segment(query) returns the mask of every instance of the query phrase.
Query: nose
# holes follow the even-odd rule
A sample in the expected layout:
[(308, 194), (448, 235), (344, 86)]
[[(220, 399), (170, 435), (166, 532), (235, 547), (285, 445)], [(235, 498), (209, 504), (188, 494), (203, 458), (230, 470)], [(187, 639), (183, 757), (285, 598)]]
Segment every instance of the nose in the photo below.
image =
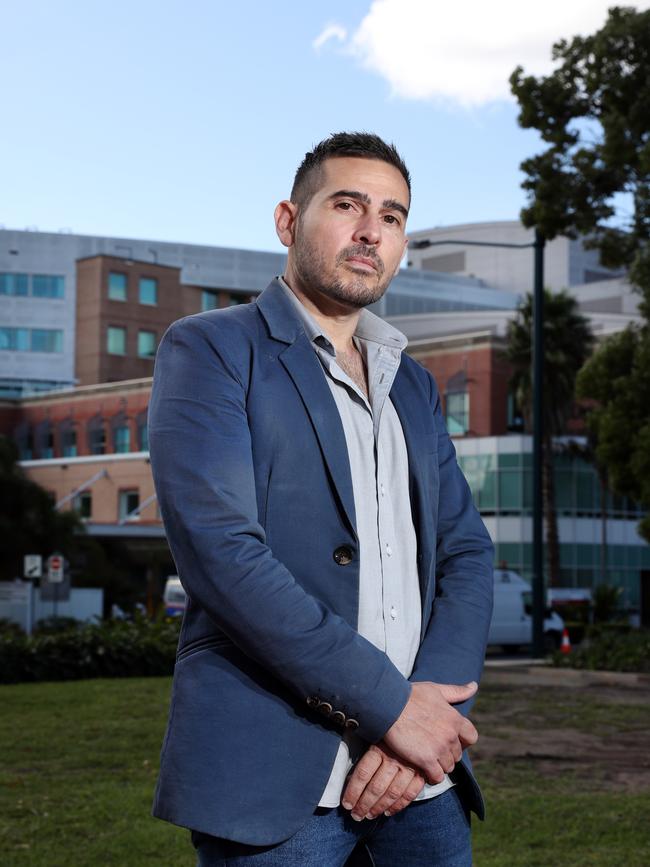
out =
[(381, 232), (379, 218), (367, 212), (360, 217), (355, 229), (354, 236), (354, 242), (363, 243), (370, 246), (375, 246), (379, 244), (381, 239)]

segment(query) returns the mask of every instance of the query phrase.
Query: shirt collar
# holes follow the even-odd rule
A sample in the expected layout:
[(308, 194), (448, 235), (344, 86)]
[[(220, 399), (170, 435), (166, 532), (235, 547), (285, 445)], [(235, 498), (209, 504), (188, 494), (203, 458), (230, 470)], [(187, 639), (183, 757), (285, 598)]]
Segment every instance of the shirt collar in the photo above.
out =
[[(369, 341), (386, 346), (394, 350), (401, 351), (407, 346), (408, 340), (404, 334), (367, 309), (362, 309), (354, 336), (362, 340)], [(336, 351), (331, 340), (290, 288), (281, 275), (277, 281), (291, 300), (310, 340), (328, 351), (331, 355), (336, 356)]]

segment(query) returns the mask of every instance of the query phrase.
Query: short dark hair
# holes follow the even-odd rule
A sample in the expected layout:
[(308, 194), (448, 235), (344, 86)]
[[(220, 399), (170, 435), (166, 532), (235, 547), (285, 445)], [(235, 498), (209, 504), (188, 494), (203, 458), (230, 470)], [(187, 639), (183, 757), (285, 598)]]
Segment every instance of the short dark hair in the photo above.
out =
[(291, 201), (302, 207), (306, 205), (319, 187), (323, 164), (327, 159), (339, 157), (354, 157), (380, 160), (394, 166), (401, 174), (407, 184), (410, 200), (411, 194), (411, 180), (409, 171), (394, 144), (388, 144), (375, 134), (363, 132), (341, 132), (332, 135), (322, 141), (306, 154), (297, 170), (291, 192)]

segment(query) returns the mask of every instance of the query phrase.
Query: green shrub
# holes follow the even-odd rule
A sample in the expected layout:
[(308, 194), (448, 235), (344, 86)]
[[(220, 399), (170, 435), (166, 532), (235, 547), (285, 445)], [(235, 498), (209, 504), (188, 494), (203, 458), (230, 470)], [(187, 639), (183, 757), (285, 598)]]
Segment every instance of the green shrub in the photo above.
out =
[(630, 672), (650, 673), (650, 630), (637, 630), (626, 632), (614, 629), (605, 629), (601, 628), (589, 640), (570, 654), (554, 653), (553, 663), (558, 666), (566, 666), (574, 668)]
[(0, 634), (0, 683), (15, 683), (29, 681), (70, 680), (100, 677), (123, 677), (169, 675), (173, 670), (181, 618), (175, 621), (152, 623), (144, 618), (138, 618), (132, 621), (114, 620), (74, 627), (65, 631), (28, 637), (19, 635)]
[(72, 617), (51, 616), (37, 621), (34, 627), (33, 634), (44, 635), (48, 635), (57, 634), (62, 632), (73, 631), (83, 627), (84, 623)]

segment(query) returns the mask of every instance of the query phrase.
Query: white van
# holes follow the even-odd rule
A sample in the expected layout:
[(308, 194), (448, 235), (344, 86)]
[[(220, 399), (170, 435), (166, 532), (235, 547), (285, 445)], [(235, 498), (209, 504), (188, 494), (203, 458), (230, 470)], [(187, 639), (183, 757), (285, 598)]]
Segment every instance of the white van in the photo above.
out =
[[(532, 591), (530, 586), (518, 573), (508, 570), (494, 570), (494, 609), (488, 639), (488, 645), (501, 645), (506, 651), (513, 651), (523, 645), (530, 645), (532, 640)], [(546, 608), (543, 629), (546, 650), (558, 649), (561, 643), (564, 622), (557, 613)]]
[(172, 575), (167, 578), (164, 591), (163, 598), (165, 609), (165, 615), (173, 617), (182, 615), (186, 606), (187, 596), (177, 575)]

